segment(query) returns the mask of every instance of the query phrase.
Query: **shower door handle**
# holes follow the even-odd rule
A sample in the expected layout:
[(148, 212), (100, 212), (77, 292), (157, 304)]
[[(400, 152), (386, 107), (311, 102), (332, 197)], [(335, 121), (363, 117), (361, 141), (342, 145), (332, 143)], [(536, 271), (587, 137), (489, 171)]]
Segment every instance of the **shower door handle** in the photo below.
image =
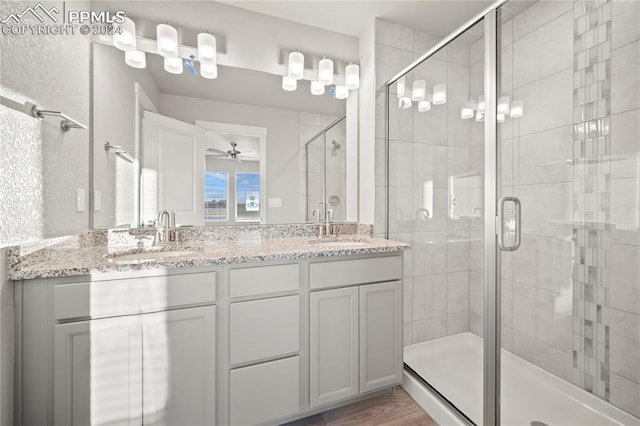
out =
[[(520, 201), (517, 197), (509, 196), (504, 196), (498, 201), (497, 234), (497, 244), (501, 251), (515, 251), (520, 247), (521, 241), (521, 205)], [(515, 234), (515, 239), (513, 245), (505, 246), (504, 242), (505, 238), (505, 228), (504, 207), (507, 202), (514, 202), (515, 214), (514, 220), (515, 222), (513, 230)]]

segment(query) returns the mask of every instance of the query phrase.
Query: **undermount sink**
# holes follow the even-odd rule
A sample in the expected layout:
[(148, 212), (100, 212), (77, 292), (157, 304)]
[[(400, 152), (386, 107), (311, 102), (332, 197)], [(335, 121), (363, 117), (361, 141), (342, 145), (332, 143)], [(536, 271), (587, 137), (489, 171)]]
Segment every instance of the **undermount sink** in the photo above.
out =
[(326, 241), (320, 240), (316, 240), (309, 243), (319, 246), (328, 247), (360, 247), (366, 245), (366, 243), (362, 241), (340, 241), (330, 240)]

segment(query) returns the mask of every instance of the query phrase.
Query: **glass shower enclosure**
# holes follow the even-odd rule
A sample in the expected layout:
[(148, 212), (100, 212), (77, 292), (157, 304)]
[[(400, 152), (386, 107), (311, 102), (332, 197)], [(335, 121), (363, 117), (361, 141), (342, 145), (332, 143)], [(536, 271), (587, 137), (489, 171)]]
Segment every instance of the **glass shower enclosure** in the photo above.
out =
[(640, 208), (640, 2), (575, 0), (518, 2), (500, 1), (428, 50), (386, 83), (387, 235), (412, 240), (413, 249), (404, 280), (410, 280), (410, 313), (405, 312), (405, 366), (467, 424), (640, 424)]

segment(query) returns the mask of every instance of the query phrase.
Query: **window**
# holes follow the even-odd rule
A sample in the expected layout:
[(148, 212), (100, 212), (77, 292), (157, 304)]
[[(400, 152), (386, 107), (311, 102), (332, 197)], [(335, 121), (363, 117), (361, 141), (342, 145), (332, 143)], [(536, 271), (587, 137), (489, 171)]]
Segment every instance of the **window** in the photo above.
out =
[(207, 172), (205, 174), (205, 221), (229, 221), (228, 207), (229, 191), (229, 172)]
[(260, 174), (254, 173), (236, 173), (236, 184), (235, 188), (236, 198), (236, 221), (260, 221)]

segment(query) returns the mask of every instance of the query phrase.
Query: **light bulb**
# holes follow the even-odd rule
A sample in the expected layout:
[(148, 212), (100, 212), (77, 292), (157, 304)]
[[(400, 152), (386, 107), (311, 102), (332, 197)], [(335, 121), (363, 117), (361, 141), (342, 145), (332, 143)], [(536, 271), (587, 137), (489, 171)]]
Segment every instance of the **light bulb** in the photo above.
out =
[(411, 98), (407, 96), (404, 96), (399, 98), (399, 108), (402, 109), (406, 109), (411, 108), (412, 104)]
[(498, 123), (502, 123), (504, 122), (506, 118), (505, 114), (499, 113), (497, 113), (496, 118)]
[(425, 112), (431, 110), (431, 102), (426, 100), (422, 100), (418, 102), (418, 111), (421, 112)]
[(134, 68), (142, 69), (146, 67), (146, 57), (145, 52), (134, 50), (129, 51), (125, 51), (125, 60), (126, 64)]
[(288, 72), (288, 76), (294, 79), (299, 80), (303, 78), (304, 70), (304, 55), (299, 52), (291, 52), (289, 55)]
[(447, 98), (446, 89), (446, 84), (436, 84), (433, 89), (433, 97), (432, 101), (434, 105), (440, 105), (446, 103)]
[(359, 66), (355, 64), (349, 64), (345, 69), (345, 86), (349, 89), (353, 90), (359, 88)]
[(318, 81), (311, 81), (311, 94), (316, 95), (321, 95), (325, 93), (325, 87), (323, 84)]
[(335, 88), (335, 93), (336, 99), (345, 99), (349, 96), (349, 91), (346, 86), (342, 85), (336, 85)]
[(217, 64), (207, 64), (201, 63), (200, 68), (200, 73), (202, 77), (209, 79), (213, 79), (217, 78), (218, 73), (217, 72)]
[(499, 97), (498, 100), (497, 109), (497, 113), (500, 114), (504, 114), (502, 115), (509, 113), (510, 109), (510, 101), (509, 97)]
[(174, 74), (182, 74), (183, 70), (183, 63), (182, 58), (176, 57), (174, 58), (164, 58), (164, 69), (168, 72)]
[(461, 118), (464, 119), (469, 119), (474, 117), (474, 110), (471, 108), (462, 108), (461, 111)]
[(413, 101), (420, 101), (425, 99), (426, 91), (426, 84), (425, 80), (415, 80), (413, 83), (412, 87), (411, 98)]
[(511, 104), (510, 114), (509, 114), (511, 118), (519, 118), (523, 116), (523, 101), (521, 100), (514, 100)]
[(217, 49), (217, 44), (216, 39), (213, 35), (206, 33), (201, 33), (197, 35), (198, 53), (198, 59), (201, 64), (209, 65), (213, 65), (217, 63), (216, 53)]
[(157, 46), (158, 54), (166, 58), (176, 58), (178, 55), (178, 37), (177, 30), (171, 26), (166, 24), (158, 24), (157, 27)]
[(115, 33), (113, 37), (113, 42), (114, 46), (121, 50), (125, 51), (129, 51), (136, 50), (136, 30), (135, 23), (131, 19), (127, 17), (120, 25), (121, 33)]
[(325, 58), (319, 61), (318, 81), (324, 85), (328, 85), (333, 84), (333, 60)]
[(297, 88), (297, 80), (288, 76), (289, 75), (284, 75), (283, 78), (282, 82), (282, 86), (283, 90), (288, 91), (295, 91)]
[(405, 78), (403, 75), (397, 82), (397, 97), (400, 98), (404, 96), (405, 96), (406, 85)]

